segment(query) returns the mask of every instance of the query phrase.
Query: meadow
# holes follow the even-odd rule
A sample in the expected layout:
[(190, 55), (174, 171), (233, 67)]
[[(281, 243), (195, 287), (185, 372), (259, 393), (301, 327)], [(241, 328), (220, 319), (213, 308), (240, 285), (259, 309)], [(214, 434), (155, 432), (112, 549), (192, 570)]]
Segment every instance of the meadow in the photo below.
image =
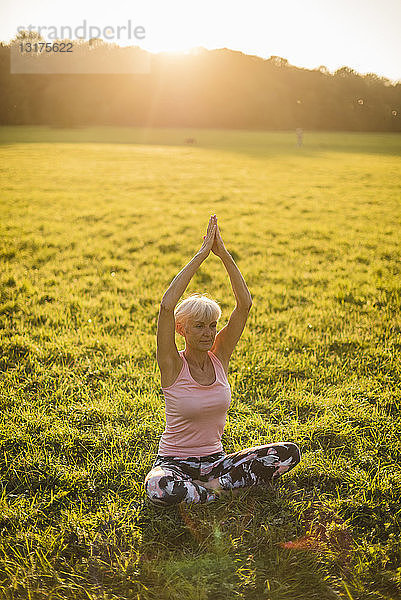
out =
[[(42, 127), (0, 127), (0, 336), (0, 468), (0, 597), (9, 600), (177, 600), (314, 600), (396, 600), (401, 598), (401, 451), (400, 386), (401, 322), (400, 238), (401, 224), (401, 134), (305, 133), (303, 148), (296, 148), (296, 133), (116, 128), (51, 129)], [(154, 460), (164, 424), (164, 406), (155, 354), (155, 335), (160, 300), (171, 281), (199, 249), (211, 213), (217, 214), (224, 243), (238, 265), (252, 294), (253, 304), (245, 331), (231, 359), (229, 377), (233, 394), (222, 442), (226, 452), (285, 439), (299, 444), (302, 462), (272, 489), (250, 488), (207, 505), (180, 505), (164, 510), (146, 500), (142, 483)], [(235, 305), (227, 272), (212, 253), (196, 274), (185, 292), (206, 292), (221, 304), (223, 327)], [(191, 135), (197, 142), (189, 147), (183, 141)]]

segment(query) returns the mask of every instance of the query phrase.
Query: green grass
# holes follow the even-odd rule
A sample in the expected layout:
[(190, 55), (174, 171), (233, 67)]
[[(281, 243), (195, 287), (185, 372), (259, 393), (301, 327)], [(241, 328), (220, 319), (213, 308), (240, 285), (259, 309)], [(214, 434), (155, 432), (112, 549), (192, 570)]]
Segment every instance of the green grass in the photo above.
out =
[[(1, 226), (0, 319), (1, 484), (0, 499), (0, 596), (9, 599), (205, 600), (224, 599), (268, 600), (401, 599), (400, 339), (401, 330), (400, 235), (401, 135), (305, 133), (305, 147), (297, 150), (295, 133), (115, 129), (62, 130), (0, 127)], [(233, 397), (222, 442), (226, 452), (281, 440), (295, 441), (302, 450), (302, 462), (272, 490), (251, 489), (211, 504), (160, 509), (146, 501), (142, 481), (152, 465), (164, 424), (164, 408), (155, 356), (156, 322), (160, 299), (173, 278), (200, 247), (209, 216), (216, 211), (223, 237), (247, 282), (254, 301), (246, 329), (231, 360), (229, 376)], [(222, 327), (235, 307), (228, 277), (219, 259), (211, 255), (194, 277), (186, 292), (207, 292), (222, 304)], [(189, 134), (198, 140), (193, 148), (182, 143)]]

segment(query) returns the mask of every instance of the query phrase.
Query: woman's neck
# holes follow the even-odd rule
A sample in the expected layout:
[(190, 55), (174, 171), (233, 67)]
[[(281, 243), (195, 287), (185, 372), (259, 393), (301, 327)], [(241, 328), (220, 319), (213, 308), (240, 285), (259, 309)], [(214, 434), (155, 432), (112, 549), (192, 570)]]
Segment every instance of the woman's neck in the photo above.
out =
[(208, 356), (208, 351), (196, 350), (189, 348), (185, 348), (184, 355), (187, 361), (192, 365), (197, 368), (201, 370), (205, 370), (208, 365), (210, 361), (209, 354)]

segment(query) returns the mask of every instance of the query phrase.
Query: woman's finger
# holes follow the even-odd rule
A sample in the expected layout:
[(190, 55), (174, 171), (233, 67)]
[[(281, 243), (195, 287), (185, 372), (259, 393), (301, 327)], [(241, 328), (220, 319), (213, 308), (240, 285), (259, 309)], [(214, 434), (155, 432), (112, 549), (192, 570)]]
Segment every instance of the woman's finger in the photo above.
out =
[(203, 236), (203, 240), (207, 239), (205, 238), (210, 238), (213, 234), (214, 236), (216, 226), (214, 225), (212, 225), (211, 229), (208, 228), (208, 230), (207, 234)]
[(214, 239), (215, 231), (215, 226), (213, 226), (211, 230), (207, 235), (208, 236), (206, 236), (208, 240), (213, 239)]

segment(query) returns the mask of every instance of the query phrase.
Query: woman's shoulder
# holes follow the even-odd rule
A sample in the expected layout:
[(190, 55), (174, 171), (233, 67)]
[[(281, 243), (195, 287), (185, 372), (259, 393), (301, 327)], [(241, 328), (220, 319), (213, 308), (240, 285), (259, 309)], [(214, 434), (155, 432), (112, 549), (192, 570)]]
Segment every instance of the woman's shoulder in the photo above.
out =
[(219, 355), (218, 351), (212, 350), (214, 351), (209, 351), (209, 355), (212, 355), (213, 358), (216, 359), (224, 371), (224, 372), (227, 378), (228, 375), (228, 371), (229, 361), (226, 361), (223, 356)]

